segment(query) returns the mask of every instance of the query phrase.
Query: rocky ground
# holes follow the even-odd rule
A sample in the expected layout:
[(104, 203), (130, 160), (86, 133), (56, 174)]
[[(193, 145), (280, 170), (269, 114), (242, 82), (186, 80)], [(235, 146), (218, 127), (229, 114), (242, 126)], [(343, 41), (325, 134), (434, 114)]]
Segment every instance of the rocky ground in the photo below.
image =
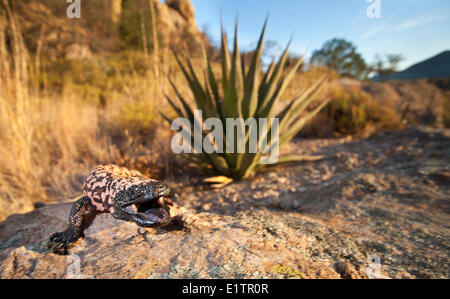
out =
[[(58, 256), (48, 252), (44, 243), (51, 233), (65, 229), (67, 218), (71, 205), (67, 203), (43, 206), (28, 214), (11, 216), (0, 224), (0, 278), (62, 278), (79, 277), (102, 278), (365, 278), (374, 276), (384, 278), (449, 278), (450, 228), (450, 130), (419, 127), (392, 133), (379, 133), (366, 140), (335, 139), (295, 141), (287, 151), (298, 154), (319, 154), (325, 156), (323, 160), (272, 168), (251, 180), (231, 184), (217, 191), (198, 184), (197, 179), (187, 179), (173, 183), (178, 196), (171, 213), (178, 216), (175, 224), (164, 229), (152, 230), (139, 229), (133, 224), (115, 220), (107, 214), (97, 216), (85, 233), (85, 237), (70, 250), (71, 256)], [(180, 218), (184, 219), (184, 227), (180, 225)]]

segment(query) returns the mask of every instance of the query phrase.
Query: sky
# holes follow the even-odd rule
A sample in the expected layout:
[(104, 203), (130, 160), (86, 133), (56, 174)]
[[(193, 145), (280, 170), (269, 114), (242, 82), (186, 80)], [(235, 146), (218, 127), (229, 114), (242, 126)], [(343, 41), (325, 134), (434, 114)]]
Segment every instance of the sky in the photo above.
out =
[[(276, 41), (280, 46), (280, 51), (293, 35), (291, 50), (295, 54), (310, 56), (313, 50), (320, 48), (328, 40), (335, 37), (347, 39), (355, 44), (367, 63), (374, 63), (376, 53), (382, 56), (388, 54), (402, 54), (404, 61), (398, 66), (402, 69), (446, 50), (450, 50), (450, 0), (444, 0), (191, 0), (195, 8), (197, 25), (202, 29), (207, 27), (210, 34), (218, 44), (220, 36), (220, 20), (222, 16), (228, 34), (232, 35), (236, 16), (239, 20), (239, 42), (242, 50), (249, 50), (254, 47), (267, 14), (269, 14), (269, 21), (266, 40)], [(381, 1), (380, 18), (368, 18), (367, 11), (370, 5), (369, 1)]]

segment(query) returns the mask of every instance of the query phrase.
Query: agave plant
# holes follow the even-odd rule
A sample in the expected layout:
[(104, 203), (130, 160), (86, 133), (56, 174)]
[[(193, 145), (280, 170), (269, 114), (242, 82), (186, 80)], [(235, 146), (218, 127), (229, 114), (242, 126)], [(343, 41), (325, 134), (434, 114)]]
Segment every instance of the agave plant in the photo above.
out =
[[(187, 57), (184, 63), (174, 51), (174, 54), (192, 92), (196, 105), (191, 107), (172, 81), (170, 80), (172, 86), (182, 106), (177, 106), (171, 98), (167, 97), (170, 104), (178, 116), (189, 120), (191, 131), (189, 137), (195, 144), (193, 127), (203, 128), (195, 114), (195, 110), (202, 111), (204, 118), (216, 117), (224, 123), (228, 119), (267, 119), (269, 125), (275, 117), (279, 122), (278, 132), (274, 132), (273, 128), (268, 126), (263, 127), (258, 123), (256, 128), (245, 127), (245, 136), (234, 134), (234, 146), (239, 142), (245, 142), (245, 153), (233, 152), (205, 153), (188, 155), (190, 159), (201, 165), (213, 170), (220, 175), (235, 179), (247, 178), (255, 173), (258, 168), (262, 166), (261, 162), (267, 152), (258, 147), (256, 152), (249, 151), (250, 146), (251, 134), (258, 132), (257, 140), (259, 145), (263, 141), (269, 142), (276, 140), (277, 146), (281, 146), (293, 138), (326, 104), (326, 99), (310, 112), (306, 109), (312, 103), (324, 83), (325, 77), (321, 78), (309, 88), (291, 100), (281, 112), (275, 114), (275, 107), (280, 100), (295, 74), (304, 62), (301, 58), (289, 71), (286, 66), (290, 42), (279, 59), (275, 59), (265, 72), (262, 68), (262, 59), (264, 39), (267, 24), (266, 20), (256, 48), (248, 66), (243, 65), (237, 37), (238, 26), (236, 21), (233, 53), (230, 53), (226, 34), (222, 25), (221, 54), (221, 61), (222, 77), (220, 82), (213, 71), (210, 59), (204, 53), (204, 80), (200, 80), (198, 75), (194, 69), (192, 59)], [(303, 159), (298, 156), (281, 157), (277, 163), (283, 163)], [(223, 143), (231, 142), (223, 125)], [(208, 132), (202, 129), (202, 137), (207, 137)], [(173, 121), (164, 116), (167, 121)]]

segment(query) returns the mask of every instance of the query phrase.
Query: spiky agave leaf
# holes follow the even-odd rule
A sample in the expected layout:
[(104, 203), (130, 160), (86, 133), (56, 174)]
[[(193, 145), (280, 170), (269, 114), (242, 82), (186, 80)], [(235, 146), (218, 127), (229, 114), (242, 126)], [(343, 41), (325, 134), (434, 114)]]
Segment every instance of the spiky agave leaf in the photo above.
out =
[[(190, 140), (194, 141), (194, 125), (204, 128), (194, 114), (193, 110), (202, 110), (205, 119), (211, 117), (216, 117), (223, 121), (223, 145), (226, 149), (227, 138), (226, 131), (226, 118), (244, 118), (267, 119), (268, 126), (264, 129), (260, 128), (258, 123), (255, 131), (245, 129), (245, 153), (235, 153), (207, 154), (195, 155), (195, 162), (208, 164), (219, 174), (236, 179), (241, 179), (251, 176), (258, 167), (263, 156), (260, 149), (257, 153), (249, 153), (250, 134), (257, 134), (259, 146), (263, 140), (270, 144), (274, 137), (270, 125), (273, 118), (280, 118), (280, 131), (279, 142), (280, 146), (293, 138), (304, 126), (311, 119), (326, 105), (327, 101), (322, 102), (310, 112), (306, 111), (319, 92), (326, 78), (320, 79), (304, 92), (295, 97), (278, 115), (274, 115), (274, 108), (283, 96), (294, 76), (303, 63), (301, 58), (286, 74), (286, 66), (289, 50), (289, 43), (278, 61), (274, 59), (266, 72), (262, 72), (262, 57), (264, 40), (267, 24), (266, 18), (256, 49), (248, 67), (244, 69), (238, 42), (238, 25), (236, 21), (233, 54), (229, 51), (227, 36), (222, 24), (221, 53), (222, 84), (220, 88), (217, 79), (212, 69), (211, 63), (204, 50), (204, 80), (203, 85), (194, 69), (192, 60), (188, 57), (184, 64), (175, 52), (173, 52), (194, 97), (196, 107), (190, 107), (188, 103), (180, 93), (173, 82), (170, 82), (180, 103), (181, 109), (168, 97), (169, 103), (179, 117), (187, 118), (191, 125)], [(285, 163), (289, 161), (305, 160), (303, 156), (280, 157), (279, 163)], [(202, 131), (202, 138), (206, 138), (207, 132)], [(239, 140), (234, 136), (235, 147)]]

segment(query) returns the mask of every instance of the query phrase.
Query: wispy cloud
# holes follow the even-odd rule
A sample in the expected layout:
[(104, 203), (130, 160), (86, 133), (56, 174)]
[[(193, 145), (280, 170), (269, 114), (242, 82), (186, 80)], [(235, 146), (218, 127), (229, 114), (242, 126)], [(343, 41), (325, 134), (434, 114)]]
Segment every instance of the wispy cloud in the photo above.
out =
[(449, 14), (443, 15), (432, 15), (426, 14), (428, 15), (423, 15), (406, 21), (400, 24), (395, 27), (396, 30), (405, 30), (420, 27), (428, 24), (433, 23), (444, 20), (449, 18), (450, 16)]
[(367, 40), (379, 34), (385, 30), (386, 28), (387, 27), (383, 25), (379, 25), (370, 28), (363, 33), (361, 37), (362, 40)]

